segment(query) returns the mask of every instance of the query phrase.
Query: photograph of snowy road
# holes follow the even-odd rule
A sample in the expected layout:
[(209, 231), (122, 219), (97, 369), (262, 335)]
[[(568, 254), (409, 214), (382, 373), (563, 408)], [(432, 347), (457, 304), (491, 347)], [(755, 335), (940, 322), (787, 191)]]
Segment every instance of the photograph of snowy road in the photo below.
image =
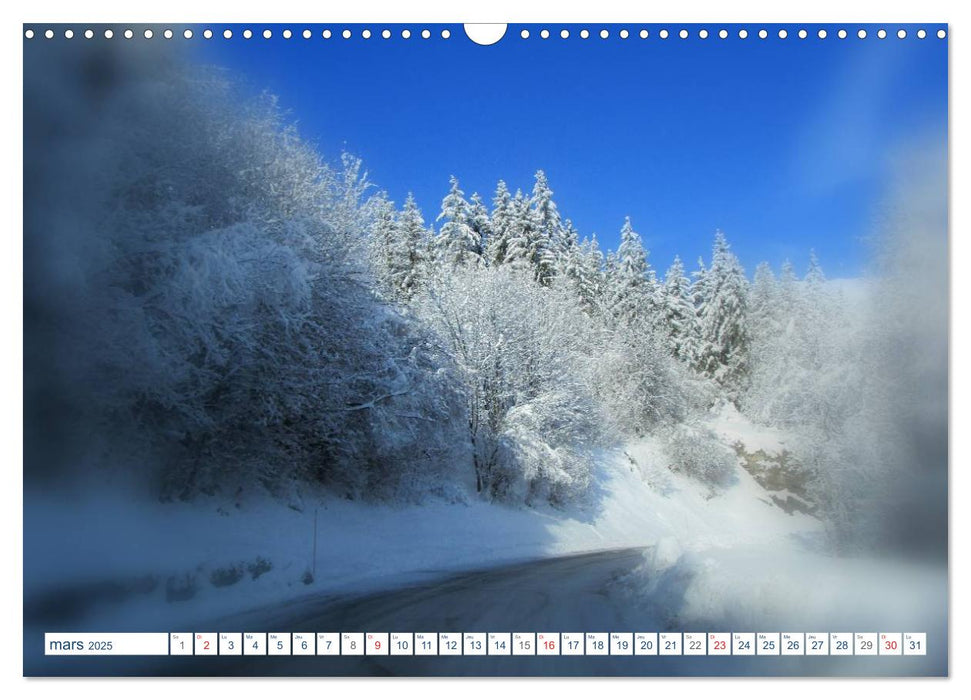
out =
[[(477, 46), (458, 26), (350, 26), (147, 26), (94, 25), (84, 41), (42, 40), (44, 25), (24, 29), (24, 676), (380, 676), (948, 676), (948, 46), (935, 25), (900, 25), (901, 38), (879, 42), (876, 25), (810, 27), (809, 39), (775, 25), (747, 39), (692, 25), (684, 38), (661, 39), (659, 25), (562, 28), (513, 25), (494, 46)], [(926, 633), (926, 652), (918, 655), (735, 656), (78, 656), (45, 654), (45, 633), (183, 632)]]

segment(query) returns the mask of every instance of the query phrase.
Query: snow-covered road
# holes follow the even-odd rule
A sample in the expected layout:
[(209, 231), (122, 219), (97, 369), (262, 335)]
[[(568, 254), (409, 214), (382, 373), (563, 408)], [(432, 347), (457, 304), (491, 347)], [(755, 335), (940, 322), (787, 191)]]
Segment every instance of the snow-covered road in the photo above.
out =
[[(443, 577), (431, 582), (364, 595), (316, 595), (234, 616), (199, 621), (200, 627), (211, 631), (368, 632), (573, 632), (660, 631), (669, 627), (642, 606), (631, 605), (622, 581), (644, 562), (644, 548), (626, 548), (542, 560)], [(897, 675), (941, 673), (942, 655), (926, 657), (713, 657), (684, 656), (307, 656), (120, 658), (47, 658), (43, 673), (57, 675), (119, 674), (160, 675), (289, 675), (337, 676), (376, 675), (619, 675), (623, 676), (656, 675)]]

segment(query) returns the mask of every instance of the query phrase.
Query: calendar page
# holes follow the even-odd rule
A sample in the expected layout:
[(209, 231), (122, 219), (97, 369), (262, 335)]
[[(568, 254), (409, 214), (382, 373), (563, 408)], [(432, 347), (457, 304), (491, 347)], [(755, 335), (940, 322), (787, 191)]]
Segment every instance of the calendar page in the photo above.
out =
[(948, 66), (949, 26), (941, 23), (237, 24), (23, 24), (23, 674), (27, 676), (707, 676), (896, 677), (948, 676)]

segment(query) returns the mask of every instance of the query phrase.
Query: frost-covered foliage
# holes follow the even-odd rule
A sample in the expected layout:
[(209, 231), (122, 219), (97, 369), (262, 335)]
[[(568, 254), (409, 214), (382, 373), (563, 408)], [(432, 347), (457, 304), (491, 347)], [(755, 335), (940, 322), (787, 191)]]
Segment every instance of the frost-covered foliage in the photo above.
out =
[[(838, 529), (853, 530), (864, 513), (912, 482), (923, 454), (939, 460), (941, 396), (946, 396), (946, 328), (933, 294), (916, 294), (914, 280), (941, 297), (940, 274), (904, 273), (903, 259), (947, 258), (939, 249), (903, 250), (904, 233), (893, 236), (872, 313), (862, 316), (830, 288), (814, 255), (803, 280), (785, 263), (777, 276), (763, 264), (750, 282), (724, 234), (716, 232), (711, 259), (689, 275), (678, 257), (659, 280), (632, 221), (625, 218), (617, 251), (601, 252), (595, 236), (583, 237), (557, 203), (547, 174), (537, 170), (532, 186), (513, 192), (500, 180), (490, 206), (475, 192), (467, 199), (454, 176), (431, 226), (410, 194), (401, 205), (371, 187), (360, 162), (349, 155), (331, 164), (284, 122), (272, 98), (246, 99), (217, 74), (187, 69), (156, 56), (119, 62), (108, 45), (69, 63), (52, 48), (44, 54), (57, 70), (31, 70), (25, 82), (25, 393), (27, 474), (117, 463), (153, 478), (166, 498), (261, 486), (277, 494), (314, 483), (351, 497), (420, 499), (430, 494), (460, 498), (465, 487), (491, 500), (563, 504), (590, 493), (592, 448), (609, 442), (652, 435), (664, 440), (676, 469), (717, 487), (730, 477), (735, 457), (698, 427), (703, 410), (728, 399), (754, 420), (788, 430), (800, 464), (813, 475), (816, 503)], [(907, 232), (929, 219), (904, 213), (899, 220)], [(36, 80), (61, 74), (62, 90)], [(921, 425), (919, 445), (907, 438), (910, 425)]]
[(561, 502), (584, 491), (590, 476), (589, 448), (597, 443), (601, 422), (586, 375), (589, 340), (583, 332), (583, 316), (571, 295), (562, 290), (543, 287), (528, 274), (511, 267), (469, 269), (460, 274), (440, 274), (416, 307), (420, 317), (434, 329), (440, 340), (442, 353), (451, 357), (467, 400), (467, 439), (472, 448), (476, 490), (497, 499), (533, 501), (539, 495), (553, 502)]
[[(99, 111), (88, 121), (66, 128), (33, 91), (50, 87), (27, 85), (26, 104), (55, 122), (25, 126), (25, 152), (47, 154), (49, 162), (36, 161), (25, 218), (28, 317), (26, 327), (28, 406), (35, 411), (54, 400), (79, 419), (62, 421), (75, 427), (71, 447), (80, 463), (84, 449), (104, 451), (103, 461), (152, 466), (164, 495), (182, 497), (260, 483), (276, 493), (298, 482), (324, 483), (353, 495), (393, 493), (414, 480), (414, 472), (438, 471), (452, 449), (453, 394), (438, 360), (425, 349), (420, 329), (374, 299), (361, 257), (364, 234), (385, 210), (374, 206), (359, 162), (347, 156), (337, 167), (322, 163), (314, 149), (283, 124), (271, 99), (243, 104), (222, 79), (155, 60), (150, 65), (118, 63), (109, 84), (99, 84)], [(90, 205), (77, 212), (45, 209), (58, 190), (80, 176)], [(75, 157), (71, 137), (99, 145), (91, 159)], [(70, 250), (52, 261), (44, 253), (64, 246)], [(105, 445), (85, 439), (84, 430), (91, 430)]]
[(874, 276), (845, 289), (827, 282), (814, 255), (801, 281), (787, 262), (777, 279), (766, 266), (758, 270), (749, 296), (751, 384), (742, 401), (742, 409), (755, 420), (788, 430), (794, 456), (811, 477), (811, 495), (831, 526), (832, 537), (841, 547), (885, 545), (940, 548), (946, 530), (947, 398), (947, 335), (946, 208), (941, 200), (944, 167), (923, 157), (913, 159), (896, 194), (896, 209), (877, 238), (879, 254)]
[(719, 231), (716, 235), (712, 256), (711, 266), (700, 274), (697, 283), (699, 296), (698, 313), (700, 341), (695, 363), (699, 370), (722, 386), (730, 399), (736, 400), (746, 380), (747, 368), (748, 329), (746, 319), (748, 282), (737, 258), (732, 251), (724, 234)]
[(668, 427), (662, 431), (662, 438), (673, 470), (687, 474), (714, 487), (727, 486), (734, 478), (737, 465), (737, 458), (734, 452), (707, 429), (687, 423), (680, 423)]

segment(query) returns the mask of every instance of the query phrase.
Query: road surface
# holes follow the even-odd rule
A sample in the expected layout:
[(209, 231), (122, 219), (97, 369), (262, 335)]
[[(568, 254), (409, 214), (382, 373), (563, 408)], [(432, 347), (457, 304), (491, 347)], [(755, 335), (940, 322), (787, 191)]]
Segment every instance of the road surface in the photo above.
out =
[[(634, 548), (555, 558), (444, 577), (436, 581), (362, 596), (315, 596), (237, 616), (202, 622), (196, 631), (227, 632), (626, 632), (666, 630), (668, 622), (651, 618), (647, 607), (636, 605), (617, 582), (642, 562), (644, 549)], [(897, 675), (947, 673), (921, 657), (795, 657), (617, 656), (341, 656), (171, 657), (40, 657), (32, 675), (185, 675), (441, 676), (744, 675)], [(714, 627), (673, 631), (726, 631)]]

